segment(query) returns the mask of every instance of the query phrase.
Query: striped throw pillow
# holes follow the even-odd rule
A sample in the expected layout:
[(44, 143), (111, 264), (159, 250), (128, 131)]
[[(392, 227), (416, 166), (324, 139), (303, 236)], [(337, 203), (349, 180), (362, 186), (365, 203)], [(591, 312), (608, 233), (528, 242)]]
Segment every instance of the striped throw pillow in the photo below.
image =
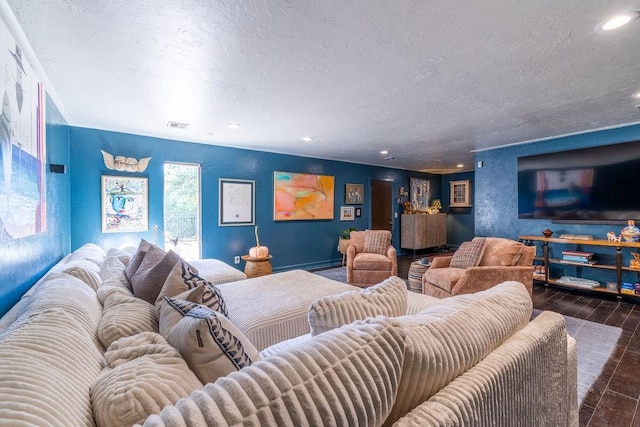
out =
[(449, 266), (452, 267), (464, 269), (477, 266), (480, 262), (484, 251), (486, 239), (484, 238), (476, 238), (471, 241), (463, 242), (453, 255)]

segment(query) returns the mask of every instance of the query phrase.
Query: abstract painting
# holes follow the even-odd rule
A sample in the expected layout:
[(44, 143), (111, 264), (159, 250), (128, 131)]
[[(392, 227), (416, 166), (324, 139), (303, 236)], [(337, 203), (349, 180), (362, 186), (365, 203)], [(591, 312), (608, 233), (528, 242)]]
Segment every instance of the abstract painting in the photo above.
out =
[(30, 64), (23, 56), (22, 51), (5, 25), (0, 20), (0, 95), (2, 102), (0, 119), (0, 242), (25, 237), (46, 230), (45, 175), (45, 94), (43, 86)]
[(101, 214), (102, 218), (102, 231), (106, 233), (148, 231), (148, 179), (123, 176), (110, 176), (102, 175), (102, 210)]
[(279, 172), (277, 170), (274, 174), (274, 220), (329, 220), (334, 218), (334, 176), (299, 173)]

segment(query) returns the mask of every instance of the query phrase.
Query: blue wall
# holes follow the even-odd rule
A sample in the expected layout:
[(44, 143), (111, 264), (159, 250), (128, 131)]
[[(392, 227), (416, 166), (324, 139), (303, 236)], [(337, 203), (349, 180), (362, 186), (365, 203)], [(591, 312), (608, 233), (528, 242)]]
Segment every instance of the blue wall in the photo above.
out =
[[(46, 179), (47, 228), (44, 232), (0, 244), (0, 315), (4, 314), (49, 268), (70, 251), (70, 185), (69, 174), (57, 174), (48, 172), (47, 167)], [(69, 165), (69, 128), (50, 98), (47, 95), (46, 112), (46, 139), (47, 163)]]
[[(550, 228), (556, 237), (562, 234), (586, 234), (598, 239), (606, 239), (606, 233), (613, 230), (617, 235), (625, 225), (621, 224), (601, 225), (553, 223), (550, 220), (534, 219), (518, 219), (517, 168), (518, 157), (603, 145), (640, 140), (640, 125), (626, 127), (581, 134), (532, 143), (479, 152), (476, 155), (476, 163), (482, 161), (484, 167), (475, 169), (475, 191), (480, 197), (475, 197), (475, 234), (485, 236), (498, 236), (517, 239), (519, 235), (540, 235), (545, 228)], [(613, 255), (616, 251), (606, 250), (595, 256), (603, 262), (614, 263)], [(590, 271), (602, 281), (615, 281), (615, 276), (612, 272), (605, 276), (596, 272)], [(561, 247), (551, 245), (552, 256), (560, 257)], [(637, 281), (637, 273), (627, 273), (623, 279)], [(627, 265), (630, 258), (629, 251), (624, 251), (623, 265)], [(588, 247), (589, 251), (597, 251), (597, 247)], [(565, 274), (575, 275), (574, 271), (565, 271)], [(638, 189), (629, 189), (636, 194)]]
[[(272, 264), (275, 270), (322, 266), (341, 262), (341, 256), (337, 250), (338, 235), (341, 230), (353, 226), (363, 230), (370, 226), (370, 181), (375, 180), (393, 181), (394, 199), (402, 186), (408, 189), (410, 176), (429, 179), (432, 188), (441, 189), (441, 176), (407, 171), (286, 155), (177, 141), (91, 129), (71, 127), (70, 135), (71, 157), (71, 222), (73, 226), (71, 246), (73, 250), (87, 242), (94, 242), (106, 248), (127, 244), (137, 245), (141, 237), (153, 242), (153, 226), (158, 225), (161, 237), (163, 226), (163, 162), (197, 163), (201, 164), (203, 258), (216, 258), (233, 265), (234, 256), (248, 253), (249, 248), (255, 245), (254, 228), (249, 226), (218, 227), (218, 178), (230, 178), (256, 180), (256, 223), (259, 227), (260, 243), (268, 247), (273, 257)], [(105, 168), (100, 150), (116, 155), (138, 158), (153, 157), (145, 172), (134, 176), (149, 177), (149, 232), (102, 234), (100, 215), (100, 178), (102, 174), (115, 175), (123, 174)], [(322, 174), (335, 176), (335, 220), (305, 221), (273, 221), (273, 175), (274, 171)], [(362, 206), (362, 217), (351, 221), (339, 221), (339, 208), (344, 205), (344, 183), (360, 183), (365, 185), (365, 202)], [(399, 248), (399, 218), (394, 218), (393, 243)], [(401, 212), (401, 206), (395, 203), (394, 212)]]
[[(442, 201), (443, 208), (442, 212), (447, 213), (447, 245), (459, 246), (462, 242), (472, 240), (474, 236), (474, 211), (475, 201), (474, 172), (459, 173), (444, 175), (442, 182)], [(470, 194), (472, 207), (468, 208), (453, 208), (449, 207), (450, 195), (450, 181), (471, 180), (471, 185)]]

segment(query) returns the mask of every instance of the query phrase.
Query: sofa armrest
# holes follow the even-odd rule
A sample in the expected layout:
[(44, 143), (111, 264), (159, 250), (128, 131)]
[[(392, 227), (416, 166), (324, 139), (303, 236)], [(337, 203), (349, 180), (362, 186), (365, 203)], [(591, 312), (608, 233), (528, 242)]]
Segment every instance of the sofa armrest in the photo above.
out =
[(430, 269), (437, 268), (448, 268), (450, 264), (452, 257), (453, 256), (438, 256), (436, 257), (435, 257), (431, 260)]
[(516, 281), (524, 284), (530, 295), (532, 295), (533, 277), (533, 266), (481, 266), (467, 268), (462, 276), (452, 289), (452, 295), (474, 293), (488, 288), (500, 283), (507, 281)]

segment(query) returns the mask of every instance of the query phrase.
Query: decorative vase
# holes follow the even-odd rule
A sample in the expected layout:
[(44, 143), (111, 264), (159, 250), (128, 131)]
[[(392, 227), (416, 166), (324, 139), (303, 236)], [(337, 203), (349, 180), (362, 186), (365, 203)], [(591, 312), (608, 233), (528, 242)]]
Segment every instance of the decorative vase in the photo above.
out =
[(621, 234), (624, 240), (628, 242), (637, 242), (640, 237), (640, 229), (635, 226), (635, 220), (628, 220), (628, 225), (621, 230)]
[(550, 238), (553, 233), (553, 231), (548, 228), (546, 228), (542, 233), (545, 237)]

